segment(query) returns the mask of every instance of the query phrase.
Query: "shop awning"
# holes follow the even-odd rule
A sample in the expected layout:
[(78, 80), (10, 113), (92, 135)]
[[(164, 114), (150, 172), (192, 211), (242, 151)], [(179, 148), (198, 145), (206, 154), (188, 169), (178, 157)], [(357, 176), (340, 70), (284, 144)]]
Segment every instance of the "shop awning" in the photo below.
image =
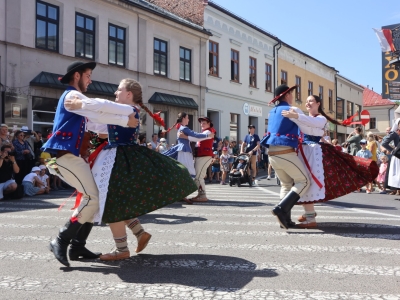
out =
[(197, 104), (192, 98), (179, 96), (168, 94), (163, 93), (155, 92), (149, 100), (149, 103), (155, 104), (159, 104), (168, 105), (187, 108), (195, 109), (199, 109)]
[[(37, 75), (30, 83), (31, 86), (37, 86), (65, 90), (68, 85), (62, 83), (57, 79), (63, 75), (60, 75), (43, 71)], [(119, 85), (97, 81), (93, 81), (88, 87), (87, 93), (98, 95), (113, 96)]]

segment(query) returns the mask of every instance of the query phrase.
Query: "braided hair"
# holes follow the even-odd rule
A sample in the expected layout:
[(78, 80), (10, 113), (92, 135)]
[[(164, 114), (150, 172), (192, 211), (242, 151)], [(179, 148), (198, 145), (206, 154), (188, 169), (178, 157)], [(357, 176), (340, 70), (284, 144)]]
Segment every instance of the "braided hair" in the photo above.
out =
[(139, 82), (133, 79), (127, 78), (122, 80), (121, 80), (120, 84), (123, 84), (126, 90), (132, 92), (133, 96), (133, 102), (138, 105), (143, 109), (154, 119), (157, 124), (157, 125), (165, 127), (164, 120), (160, 118), (158, 114), (153, 114), (147, 106), (143, 103), (142, 92), (142, 88)]
[(312, 96), (318, 104), (319, 102), (320, 104), (318, 108), (318, 113), (325, 117), (330, 122), (335, 124), (338, 125), (346, 126), (347, 125), (343, 125), (343, 123), (336, 120), (330, 117), (323, 111), (322, 106), (322, 102), (320, 97), (316, 95), (312, 95)]

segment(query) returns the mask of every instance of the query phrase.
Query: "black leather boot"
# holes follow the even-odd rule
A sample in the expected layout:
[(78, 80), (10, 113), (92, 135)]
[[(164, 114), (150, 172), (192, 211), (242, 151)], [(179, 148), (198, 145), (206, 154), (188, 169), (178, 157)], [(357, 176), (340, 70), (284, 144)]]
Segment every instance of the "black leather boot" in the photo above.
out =
[(71, 244), (69, 251), (69, 256), (70, 260), (77, 260), (81, 257), (84, 259), (94, 259), (98, 258), (102, 254), (97, 252), (94, 253), (89, 250), (85, 247), (86, 241), (90, 233), (93, 226), (93, 223), (85, 222), (81, 227), (76, 236), (72, 239)]
[(51, 241), (49, 247), (58, 261), (62, 264), (68, 267), (70, 266), (67, 256), (67, 249), (70, 242), (72, 238), (76, 236), (78, 232), (82, 225), (81, 223), (68, 221), (60, 230), (58, 235), (55, 239)]
[[(291, 220), (291, 211), (289, 211), (288, 215), (287, 213), (287, 217), (286, 221), (289, 229), (290, 228), (296, 228), (296, 223)], [(281, 225), (280, 226), (281, 228), (285, 228)]]
[(296, 193), (292, 191), (290, 191), (280, 202), (272, 211), (272, 214), (276, 216), (279, 222), (283, 228), (288, 229), (289, 227), (288, 221), (287, 221), (290, 216), (290, 212), (292, 208), (295, 204), (300, 198), (300, 196)]

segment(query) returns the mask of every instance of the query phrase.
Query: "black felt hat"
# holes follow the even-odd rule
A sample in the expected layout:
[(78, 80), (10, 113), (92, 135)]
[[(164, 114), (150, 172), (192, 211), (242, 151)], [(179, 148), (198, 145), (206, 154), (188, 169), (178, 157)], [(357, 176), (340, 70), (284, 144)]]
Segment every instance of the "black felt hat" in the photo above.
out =
[(277, 101), (283, 96), (287, 93), (296, 88), (298, 86), (296, 85), (289, 88), (287, 85), (283, 84), (279, 86), (275, 89), (275, 98), (270, 101), (269, 104), (273, 103)]
[(73, 74), (78, 71), (82, 70), (89, 69), (93, 70), (96, 66), (96, 62), (90, 62), (86, 63), (79, 61), (77, 61), (70, 64), (67, 69), (67, 73), (62, 77), (58, 79), (61, 83), (68, 84), (70, 81), (72, 73)]
[(205, 121), (209, 123), (210, 123), (210, 127), (213, 127), (213, 124), (210, 118), (206, 117), (200, 117), (199, 119), (198, 117), (198, 122), (200, 122), (204, 120)]

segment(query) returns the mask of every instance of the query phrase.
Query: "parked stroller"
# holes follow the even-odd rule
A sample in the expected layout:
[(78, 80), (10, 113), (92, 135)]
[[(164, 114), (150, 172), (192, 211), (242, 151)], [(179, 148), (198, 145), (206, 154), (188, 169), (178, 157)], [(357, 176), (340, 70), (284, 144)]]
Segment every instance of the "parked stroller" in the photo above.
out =
[[(232, 168), (229, 174), (229, 185), (231, 186), (235, 185), (238, 187), (242, 184), (244, 183), (248, 183), (250, 187), (252, 186), (253, 182), (251, 176), (249, 176), (248, 171), (250, 167), (250, 155), (248, 154), (242, 153), (237, 156), (232, 166)], [(243, 161), (242, 166), (243, 174), (238, 170), (232, 173), (233, 170), (238, 168), (237, 167), (241, 160)]]

